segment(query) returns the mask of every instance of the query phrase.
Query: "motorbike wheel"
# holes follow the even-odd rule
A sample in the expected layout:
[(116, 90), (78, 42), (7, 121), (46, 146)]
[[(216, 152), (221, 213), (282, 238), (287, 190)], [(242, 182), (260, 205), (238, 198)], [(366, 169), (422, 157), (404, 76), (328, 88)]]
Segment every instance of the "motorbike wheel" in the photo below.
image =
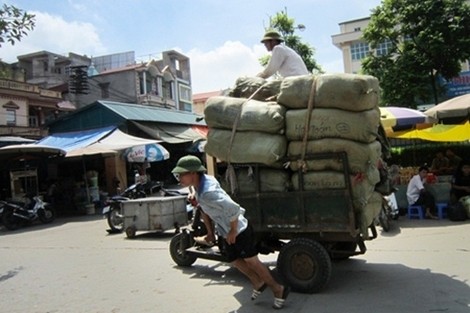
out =
[(49, 207), (47, 207), (43, 209), (38, 211), (38, 216), (39, 220), (43, 223), (50, 223), (55, 220), (56, 215), (55, 210)]
[(179, 266), (183, 266), (187, 267), (192, 265), (197, 259), (197, 257), (193, 255), (190, 255), (183, 250), (185, 250), (190, 247), (190, 238), (188, 234), (183, 232), (176, 235), (171, 239), (169, 248), (170, 250), (170, 254), (174, 262)]
[(390, 231), (390, 220), (384, 208), (383, 207), (378, 217), (379, 223), (382, 229), (386, 232)]
[(12, 230), (16, 230), (16, 229), (20, 228), (21, 224), (22, 221), (17, 217), (14, 214), (13, 210), (7, 210), (3, 212), (2, 219), (3, 224), (7, 229)]
[(120, 208), (116, 208), (112, 207), (110, 211), (107, 215), (107, 220), (108, 224), (112, 231), (117, 232), (122, 232), (123, 230), (124, 225), (123, 221), (123, 217), (120, 211)]

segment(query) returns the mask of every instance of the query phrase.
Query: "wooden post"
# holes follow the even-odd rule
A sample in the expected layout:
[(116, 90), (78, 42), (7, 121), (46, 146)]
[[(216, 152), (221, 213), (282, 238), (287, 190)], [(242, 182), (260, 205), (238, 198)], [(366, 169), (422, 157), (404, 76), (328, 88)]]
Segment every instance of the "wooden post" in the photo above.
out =
[(217, 174), (217, 162), (216, 158), (207, 154), (205, 154), (206, 159), (207, 173), (215, 177)]

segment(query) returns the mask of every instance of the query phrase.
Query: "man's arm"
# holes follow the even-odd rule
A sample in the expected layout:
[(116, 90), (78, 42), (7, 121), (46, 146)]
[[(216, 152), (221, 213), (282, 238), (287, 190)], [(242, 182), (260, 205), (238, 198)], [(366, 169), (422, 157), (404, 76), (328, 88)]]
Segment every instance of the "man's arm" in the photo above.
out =
[(273, 75), (278, 71), (281, 66), (284, 59), (284, 56), (281, 49), (277, 48), (279, 46), (275, 46), (273, 50), (271, 57), (268, 64), (264, 70), (258, 74), (256, 75), (259, 77), (264, 78), (268, 78)]
[(214, 225), (212, 219), (201, 209), (203, 208), (199, 208), (197, 209), (201, 210), (201, 216), (202, 218), (207, 231), (207, 235), (205, 236), (205, 240), (208, 242), (214, 242), (215, 240), (214, 229)]
[(227, 235), (226, 241), (230, 244), (234, 244), (236, 241), (237, 234), (238, 228), (238, 218), (236, 218), (230, 222), (230, 230), (228, 234)]

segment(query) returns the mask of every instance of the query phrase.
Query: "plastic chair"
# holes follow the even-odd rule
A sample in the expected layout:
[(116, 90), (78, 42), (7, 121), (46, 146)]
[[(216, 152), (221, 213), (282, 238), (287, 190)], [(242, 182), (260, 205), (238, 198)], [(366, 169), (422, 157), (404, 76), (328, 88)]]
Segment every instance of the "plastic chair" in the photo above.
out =
[(446, 203), (436, 203), (436, 207), (439, 219), (443, 219), (447, 217), (447, 208), (448, 204)]
[(413, 218), (424, 219), (424, 211), (422, 206), (420, 205), (409, 205), (408, 208), (408, 218), (411, 219)]

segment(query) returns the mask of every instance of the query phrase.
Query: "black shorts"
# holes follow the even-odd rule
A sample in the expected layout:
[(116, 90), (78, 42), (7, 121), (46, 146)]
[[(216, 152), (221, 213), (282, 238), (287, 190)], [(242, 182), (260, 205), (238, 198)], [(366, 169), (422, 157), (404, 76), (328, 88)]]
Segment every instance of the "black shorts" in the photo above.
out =
[(225, 251), (229, 262), (233, 262), (235, 260), (239, 258), (249, 258), (257, 255), (258, 251), (255, 245), (254, 239), (254, 235), (252, 227), (249, 224), (244, 231), (237, 235), (235, 244), (229, 245), (225, 240)]

